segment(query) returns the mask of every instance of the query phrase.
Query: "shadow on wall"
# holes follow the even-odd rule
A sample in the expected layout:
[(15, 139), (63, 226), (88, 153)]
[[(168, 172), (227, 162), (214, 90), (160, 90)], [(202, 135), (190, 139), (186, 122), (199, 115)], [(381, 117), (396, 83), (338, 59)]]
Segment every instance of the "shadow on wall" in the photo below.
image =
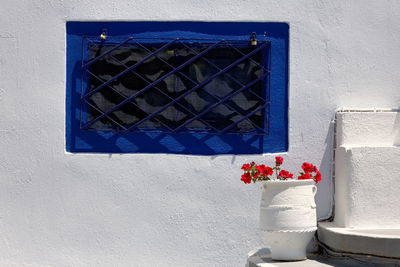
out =
[(392, 131), (392, 134), (394, 138), (393, 143), (394, 146), (400, 146), (400, 107), (396, 110), (398, 111), (396, 116)]
[[(332, 163), (334, 159), (333, 153), (334, 153), (335, 124), (332, 122), (330, 122), (329, 126), (325, 140), (325, 150), (321, 160), (321, 165), (320, 163), (319, 169), (323, 171), (323, 177), (330, 177), (332, 172)], [(317, 208), (317, 216), (318, 220), (323, 220), (330, 219), (333, 215), (333, 194), (330, 190), (333, 189), (333, 183), (332, 179), (323, 179), (321, 183), (330, 183), (329, 187), (319, 187), (316, 196), (316, 202), (320, 204), (317, 206), (325, 207), (329, 207), (329, 214), (321, 214), (322, 210)], [(329, 190), (328, 193), (322, 190)], [(322, 203), (326, 201), (328, 203)]]

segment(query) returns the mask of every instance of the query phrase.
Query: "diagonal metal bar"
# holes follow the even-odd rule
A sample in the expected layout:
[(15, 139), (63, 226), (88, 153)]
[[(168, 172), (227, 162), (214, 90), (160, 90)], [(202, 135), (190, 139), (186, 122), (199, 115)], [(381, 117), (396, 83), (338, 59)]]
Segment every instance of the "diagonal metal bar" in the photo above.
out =
[[(101, 113), (105, 114), (103, 113), (105, 112), (100, 109), (96, 107), (92, 104), (90, 103), (86, 100), (85, 99), (86, 104), (87, 104), (96, 110), (100, 113)], [(108, 119), (109, 119), (116, 124), (125, 130), (127, 130), (127, 128), (117, 122), (108, 115), (106, 115)], [(82, 130), (82, 127), (81, 128)]]
[[(90, 61), (85, 64), (82, 64), (82, 68), (86, 68), (92, 64), (103, 58), (126, 43), (133, 39), (133, 37), (129, 37), (129, 38), (113, 47), (113, 48), (109, 50), (103, 54)], [(87, 40), (90, 42), (92, 42), (89, 39)]]
[(264, 103), (263, 105), (252, 112), (248, 114), (244, 117), (227, 127), (218, 132), (220, 134), (225, 132), (233, 127), (243, 121), (257, 112), (265, 107), (268, 103)]
[(83, 98), (86, 98), (90, 96), (99, 90), (103, 88), (108, 85), (115, 80), (127, 73), (153, 56), (153, 54), (157, 54), (158, 53), (170, 45), (178, 39), (174, 39), (176, 40), (171, 41), (161, 47), (151, 54), (152, 55), (147, 56), (132, 66), (113, 77), (106, 82), (84, 95)]
[[(152, 84), (146, 78), (142, 77), (143, 76), (139, 74), (133, 70), (130, 71), (148, 84)], [(172, 101), (174, 101), (174, 98), (171, 97), (163, 91), (156, 86), (154, 86), (155, 89), (168, 98)], [(176, 104), (182, 108), (186, 111), (190, 113), (192, 116), (196, 116), (197, 115), (188, 109), (183, 105), (178, 102)], [(127, 67), (124, 63), (119, 60), (111, 55), (110, 57), (115, 61), (125, 67)], [(201, 121), (208, 126), (213, 129), (217, 131), (219, 131), (218, 130), (207, 122), (202, 120), (199, 121)], [(171, 128), (167, 127), (170, 131), (174, 131)], [(159, 121), (157, 118), (157, 117), (154, 118), (158, 120)], [(149, 115), (151, 115), (147, 113), (148, 112), (145, 112)], [(133, 103), (132, 100), (131, 103)], [(112, 88), (111, 85), (110, 87)], [(141, 109), (140, 106), (139, 108)]]
[[(262, 65), (250, 58), (249, 60), (251, 61), (266, 72), (270, 70), (264, 68)], [(244, 53), (234, 46), (233, 46), (228, 43), (227, 44), (228, 46), (232, 48), (243, 56), (244, 55), (246, 54)], [(270, 43), (268, 40), (267, 43)]]
[[(200, 54), (192, 58), (162, 77), (155, 81), (138, 92), (134, 95), (130, 97), (130, 98), (123, 101), (110, 110), (106, 112), (106, 114), (110, 113), (117, 109), (121, 106), (128, 102), (129, 100), (134, 98), (141, 94), (147, 90), (160, 82), (164, 79), (168, 77), (181, 69), (206, 53), (218, 44), (221, 42), (218, 42), (209, 47)], [(85, 124), (83, 127), (86, 128), (93, 124), (94, 123), (98, 120), (105, 116), (105, 114), (104, 114), (92, 121)], [(133, 69), (131, 66), (130, 68), (122, 72), (126, 73), (132, 69)], [(154, 115), (159, 113), (158, 111), (157, 113), (153, 113), (153, 114), (150, 118)], [(197, 87), (193, 87), (195, 88), (198, 89), (198, 85)], [(194, 92), (193, 88), (192, 89)], [(132, 127), (128, 128), (129, 129)]]
[[(181, 74), (181, 75), (187, 79), (195, 85), (197, 85), (197, 83), (189, 77), (183, 73), (179, 71), (177, 73)], [(176, 68), (170, 64), (166, 61), (157, 55), (154, 56), (156, 57), (165, 64), (172, 68)], [(147, 52), (152, 53), (149, 49), (138, 42), (137, 43), (138, 45), (147, 51)], [(180, 43), (182, 43), (178, 41), (182, 40), (180, 39), (178, 40), (177, 41)]]
[[(179, 71), (177, 72), (183, 76), (183, 77), (187, 79), (195, 85), (199, 84), (183, 73)], [(197, 55), (199, 53), (198, 52), (194, 50), (189, 46), (179, 41), (183, 39), (180, 39), (177, 41), (190, 50)], [(220, 68), (213, 63), (208, 60), (204, 57), (201, 58), (208, 63), (213, 66), (219, 71), (222, 69)], [(242, 116), (245, 116), (239, 112), (228, 104), (229, 103), (224, 103), (225, 107), (226, 106), (231, 110), (237, 113)], [(154, 56), (169, 66), (173, 68), (175, 67), (171, 65), (166, 61), (157, 55)], [(244, 85), (233, 77), (227, 73), (226, 74), (227, 76), (243, 87)], [(258, 98), (263, 102), (265, 102), (265, 99), (261, 97), (257, 94), (255, 93), (251, 90), (248, 91)], [(206, 121), (199, 119), (200, 121), (215, 130), (218, 131), (216, 128), (211, 125)], [(152, 53), (149, 49), (138, 42), (135, 42), (142, 48), (150, 53)], [(204, 90), (205, 92), (219, 101), (221, 100), (220, 98), (210, 93), (206, 90)], [(196, 116), (197, 115), (187, 109), (182, 105), (177, 102), (177, 104), (185, 109), (185, 110), (189, 112), (194, 116)], [(138, 74), (132, 70), (132, 72), (147, 82), (146, 79), (142, 78), (141, 75)], [(121, 64), (125, 66), (124, 64), (115, 58), (111, 55), (112, 58)], [(254, 126), (258, 127), (257, 124), (256, 124), (249, 119), (249, 120)], [(220, 40), (224, 43), (228, 44), (226, 40)], [(156, 87), (155, 86), (156, 89), (162, 93), (163, 93), (162, 90), (161, 90)], [(171, 100), (175, 100), (171, 98), (167, 95)]]
[(187, 92), (183, 94), (179, 97), (175, 99), (175, 101), (168, 104), (164, 106), (150, 116), (140, 121), (134, 125), (129, 127), (128, 130), (135, 128), (140, 124), (150, 119), (167, 108), (173, 104), (186, 96), (199, 88), (206, 85), (207, 84), (216, 77), (225, 72), (244, 60), (256, 53), (266, 45), (264, 44), (254, 50), (243, 57), (234, 62), (217, 73), (213, 75), (198, 85), (194, 87)]
[[(195, 85), (198, 85), (198, 83), (189, 77), (185, 74), (179, 71), (177, 72), (183, 76), (183, 77), (187, 79)], [(204, 57), (201, 58), (208, 63), (213, 66), (219, 71), (222, 69)], [(232, 76), (226, 72), (226, 76), (230, 78), (234, 81), (241, 86), (245, 86), (243, 84)], [(156, 54), (154, 56), (170, 67), (175, 68), (174, 66), (173, 66), (163, 59)], [(189, 46), (182, 42), (179, 42), (179, 41), (183, 39), (179, 39), (178, 42), (180, 43), (189, 49), (194, 53), (195, 53), (197, 56), (198, 52), (194, 50)], [(148, 48), (144, 46), (139, 42), (138, 42), (134, 39), (133, 39), (136, 43), (137, 44), (148, 52), (152, 53)], [(257, 94), (255, 93), (251, 90), (249, 90), (250, 92), (251, 93), (264, 102), (265, 100)], [(228, 46), (233, 47), (225, 40), (221, 40), (221, 42), (226, 43)], [(269, 72), (267, 70), (261, 66), (261, 67), (265, 72)], [(240, 51), (237, 52), (241, 53), (243, 57), (246, 54), (244, 54)], [(255, 61), (250, 58), (251, 61), (255, 62)]]
[[(178, 127), (173, 130), (173, 132), (174, 132), (182, 128), (193, 121), (201, 117), (208, 112), (224, 102), (229, 99), (233, 97), (243, 91), (249, 88), (257, 82), (263, 79), (267, 74), (266, 75), (262, 75), (262, 77), (260, 77), (252, 81), (240, 89), (229, 95), (220, 100), (216, 103), (210, 106), (206, 109), (200, 113), (195, 117), (187, 121)], [(261, 128), (255, 125), (256, 127), (260, 129)], [(236, 110), (233, 111), (237, 112)], [(240, 115), (244, 116), (241, 114), (240, 114)]]
[[(192, 112), (184, 107), (183, 105), (177, 102), (178, 100), (171, 97), (155, 86), (153, 87), (156, 89), (161, 93), (162, 93), (171, 100), (174, 102), (167, 105), (169, 106), (175, 103), (183, 108), (196, 117), (189, 120), (191, 120), (192, 121), (196, 119), (205, 123), (210, 127), (218, 131), (215, 127), (213, 127), (205, 121), (201, 120), (200, 117), (201, 116), (205, 114), (199, 115), (197, 115)], [(235, 109), (230, 106), (226, 103), (224, 103), (225, 101), (234, 96), (228, 96), (228, 98), (221, 99), (209, 93), (209, 92), (205, 90), (203, 91), (215, 98), (219, 101), (216, 105), (214, 104), (212, 108), (208, 110), (210, 110), (216, 106), (221, 104), (222, 103), (235, 112), (236, 112), (242, 116), (244, 116), (241, 114)], [(252, 124), (256, 126), (257, 129), (262, 129), (252, 122), (248, 117), (255, 113), (252, 112), (251, 115), (246, 116), (242, 119), (230, 126), (229, 126), (221, 131), (220, 132), (228, 130), (247, 118)], [(183, 73), (179, 71), (177, 72), (194, 84), (200, 86), (204, 86), (204, 82), (200, 84), (199, 84), (188, 77)], [(175, 70), (177, 70), (167, 62), (157, 55), (158, 51), (154, 56)], [(135, 72), (136, 71), (131, 70), (131, 72), (135, 74), (140, 78), (147, 82), (148, 84), (151, 82), (149, 82), (144, 78), (140, 75)], [(128, 128), (128, 130), (137, 125), (142, 123), (151, 118), (145, 118), (145, 119), (132, 126)], [(134, 104), (136, 106), (147, 114), (153, 117), (154, 117), (154, 114), (151, 115), (136, 105), (135, 103), (128, 99), (130, 103)], [(215, 67), (219, 70), (222, 70), (219, 68), (214, 64), (203, 57), (202, 59), (204, 60)], [(108, 88), (109, 87), (114, 91), (122, 96), (126, 99), (127, 99), (125, 95), (125, 97), (115, 89), (111, 86), (109, 84)], [(149, 50), (144, 46), (135, 40), (135, 42), (143, 48), (151, 53), (151, 51)], [(240, 51), (239, 51), (234, 47), (229, 44), (226, 44), (230, 47), (231, 47), (236, 50), (243, 55), (246, 55)], [(184, 126), (184, 125), (180, 125), (179, 127), (173, 130), (173, 132), (176, 131)], [(104, 115), (108, 117), (108, 115), (101, 111), (99, 111), (104, 117)], [(186, 47), (193, 51), (195, 51), (181, 42), (179, 43), (181, 43)], [(234, 81), (241, 85), (241, 83), (231, 76), (231, 78), (237, 81)], [(259, 96), (250, 90), (248, 90), (254, 94), (259, 98)], [(117, 60), (111, 55), (110, 55), (112, 59)], [(156, 120), (163, 124), (161, 121), (160, 121), (155, 117)], [(265, 68), (261, 66), (261, 67), (264, 71), (266, 69)], [(120, 65), (122, 65), (126, 68), (128, 67), (123, 64)], [(92, 106), (91, 104), (86, 101), (85, 102)], [(270, 103), (265, 103), (263, 106), (264, 106)], [(110, 118), (113, 122), (119, 124), (113, 120)], [(165, 128), (168, 128), (171, 132), (171, 128), (167, 127)], [(159, 109), (156, 113), (161, 112)], [(250, 58), (250, 60), (254, 62), (254, 60)], [(92, 75), (94, 75), (95, 74), (88, 72)], [(256, 64), (258, 66), (260, 66), (257, 62)], [(185, 122), (185, 126), (186, 125), (189, 124)], [(197, 54), (196, 50), (194, 54)], [(96, 78), (100, 80), (97, 76)], [(262, 99), (264, 103), (264, 101), (266, 100)], [(215, 78), (215, 77), (211, 79), (211, 80)], [(267, 69), (270, 69), (270, 65), (269, 68)], [(228, 73), (227, 76), (229, 75), (230, 76)], [(165, 123), (164, 126), (166, 126)]]
[[(232, 107), (232, 106), (227, 103), (221, 103), (224, 105), (229, 109), (234, 112), (240, 115), (240, 116), (244, 116), (243, 114), (236, 109)], [(222, 100), (220, 99), (222, 98), (216, 97), (218, 96), (212, 94), (209, 92), (204, 88), (203, 87), (203, 91), (207, 93), (209, 95), (214, 98), (218, 101)], [(253, 121), (249, 119), (250, 122), (257, 128), (258, 128), (257, 124), (253, 122)], [(199, 120), (203, 122), (203, 120), (199, 119)], [(265, 103), (265, 100), (262, 102)], [(215, 129), (214, 126), (213, 129)]]
[[(119, 95), (125, 99), (129, 98), (128, 97), (119, 92), (119, 91), (110, 85), (108, 87), (110, 88)], [(131, 100), (129, 103), (133, 104), (135, 106), (139, 109), (141, 110), (148, 115), (152, 115), (143, 109), (138, 105)], [(99, 77), (88, 70), (87, 69), (87, 73), (88, 73), (94, 77), (98, 80), (102, 82), (104, 81)], [(170, 131), (172, 131), (172, 129), (161, 121), (155, 117), (155, 119)]]
[[(235, 82), (239, 85), (243, 87), (244, 85), (239, 81), (228, 73), (225, 73), (226, 76)], [(220, 68), (216, 65), (204, 57), (202, 57), (202, 60), (206, 61), (207, 63), (211, 65), (219, 71), (222, 69)], [(265, 99), (260, 96), (252, 91), (253, 90), (249, 90), (250, 94), (251, 93), (264, 102), (265, 102)], [(185, 44), (181, 42), (179, 43), (181, 43), (186, 47), (192, 51), (192, 52), (197, 54), (197, 52), (190, 47)], [(225, 43), (227, 44), (226, 41)], [(267, 70), (266, 72), (268, 72)]]

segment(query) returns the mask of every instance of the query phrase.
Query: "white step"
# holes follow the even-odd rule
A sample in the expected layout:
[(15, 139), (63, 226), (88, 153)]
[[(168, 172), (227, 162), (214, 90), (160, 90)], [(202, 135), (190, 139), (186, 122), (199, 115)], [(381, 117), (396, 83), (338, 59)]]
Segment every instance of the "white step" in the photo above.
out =
[(307, 255), (308, 259), (303, 261), (292, 261), (288, 262), (282, 261), (272, 261), (270, 252), (268, 248), (263, 248), (252, 251), (248, 254), (248, 259), (246, 267), (277, 267), (281, 266), (286, 267), (325, 267), (329, 266), (342, 267), (394, 267), (399, 266), (400, 261), (387, 260), (383, 260), (371, 259), (367, 257), (360, 257), (354, 256), (354, 259), (350, 256), (343, 257), (339, 257), (323, 256), (315, 254), (311, 254)]
[(385, 146), (400, 145), (400, 112), (388, 111), (384, 112), (338, 112), (336, 116), (337, 120), (337, 146), (347, 145), (354, 146)]
[(400, 147), (393, 146), (383, 147), (360, 147), (342, 146), (336, 149), (335, 180), (335, 222), (338, 226), (345, 227), (370, 228), (400, 228)]
[(400, 228), (394, 228), (390, 229), (384, 228), (378, 229), (380, 228), (353, 228), (339, 227), (333, 222), (323, 222), (318, 224), (318, 240), (333, 251), (356, 254), (362, 254), (371, 256), (393, 258), (398, 259), (400, 264)]

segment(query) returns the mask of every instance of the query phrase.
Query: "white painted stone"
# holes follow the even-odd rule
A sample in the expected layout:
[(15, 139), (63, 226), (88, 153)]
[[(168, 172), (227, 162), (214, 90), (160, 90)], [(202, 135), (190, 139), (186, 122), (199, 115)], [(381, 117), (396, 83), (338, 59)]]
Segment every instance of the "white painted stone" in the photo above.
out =
[(400, 130), (400, 113), (396, 112), (337, 112), (337, 146), (390, 146), (399, 144)]
[(234, 156), (228, 155), (211, 157), (150, 154), (65, 154), (65, 85), (66, 79), (65, 22), (69, 20), (150, 21), (285, 21), (290, 24), (289, 111), (289, 152), (285, 153), (286, 167), (295, 173), (303, 161), (313, 162), (322, 170), (323, 180), (319, 183), (316, 198), (318, 218), (330, 217), (332, 198), (331, 171), (333, 139), (332, 121), (335, 110), (342, 108), (399, 108), (400, 98), (400, 28), (399, 24), (400, 1), (323, 1), (319, 0), (285, 1), (262, 0), (246, 1), (233, 0), (209, 1), (132, 1), (128, 0), (112, 1), (93, 0), (83, 1), (42, 0), (30, 1), (2, 0), (0, 12), (0, 166), (0, 265), (9, 266), (235, 266), (244, 265), (247, 251), (263, 243), (257, 229), (260, 189), (256, 186), (245, 186), (240, 181), (240, 166), (246, 161), (273, 162), (275, 155)]
[(396, 146), (396, 136), (400, 128), (398, 112), (357, 112), (355, 113), (339, 113), (337, 117), (338, 121), (338, 142), (339, 146), (336, 150), (335, 179), (335, 214), (334, 221), (330, 223), (319, 223), (318, 230), (318, 238), (322, 243), (335, 252), (353, 253), (367, 255), (400, 259), (400, 211), (397, 207), (400, 200), (400, 147)]
[(400, 113), (394, 112), (358, 112), (354, 113), (339, 113), (337, 117), (338, 121), (338, 136), (340, 147), (336, 149), (335, 204), (335, 222), (341, 227), (382, 228), (400, 227), (400, 209), (393, 208), (400, 202), (400, 182), (400, 147), (394, 145), (394, 135), (400, 128), (399, 119)]
[(337, 151), (337, 168), (335, 198), (335, 222), (344, 227), (357, 227), (368, 228), (372, 227), (387, 228), (400, 227), (400, 209), (396, 208), (400, 200), (400, 185), (399, 181), (400, 177), (400, 147), (340, 147)]

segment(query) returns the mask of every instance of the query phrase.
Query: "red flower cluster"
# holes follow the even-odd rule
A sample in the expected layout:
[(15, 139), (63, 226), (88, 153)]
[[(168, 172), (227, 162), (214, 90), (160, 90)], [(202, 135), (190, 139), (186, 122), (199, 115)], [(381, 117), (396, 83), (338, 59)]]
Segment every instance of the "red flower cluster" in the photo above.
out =
[(258, 176), (260, 175), (265, 176), (269, 176), (273, 174), (273, 169), (269, 167), (267, 167), (263, 164), (261, 165), (256, 166), (256, 169), (259, 171), (255, 174)]
[(288, 178), (293, 179), (293, 174), (285, 170), (282, 170), (280, 171), (278, 176), (283, 178), (288, 179)]
[[(303, 169), (304, 173), (303, 172), (299, 173), (302, 175), (298, 177), (298, 180), (313, 179), (317, 184), (321, 179), (321, 175), (317, 168), (317, 167), (310, 163), (304, 162), (302, 166), (300, 167)], [(315, 173), (315, 175), (312, 174)]]
[(275, 167), (270, 167), (263, 164), (257, 165), (253, 162), (243, 164), (241, 169), (245, 171), (241, 179), (245, 184), (249, 183), (259, 181), (265, 181), (270, 180), (275, 170), (276, 175), (276, 179), (281, 180), (292, 179), (294, 175), (285, 170), (281, 170), (279, 166), (283, 163), (283, 157), (275, 157)]
[[(266, 181), (271, 180), (271, 177), (275, 171), (277, 181), (278, 180), (282, 180), (293, 179), (293, 174), (285, 170), (281, 170), (280, 166), (283, 164), (283, 157), (275, 157), (275, 167), (270, 167), (263, 164), (257, 165), (253, 162), (243, 164), (241, 169), (244, 170), (244, 174), (241, 177), (241, 181), (249, 185), (253, 180), (254, 184), (257, 181)], [(300, 172), (299, 180), (313, 179), (317, 184), (321, 179), (321, 175), (317, 167), (310, 163), (304, 162), (302, 166), (303, 172)]]
[(281, 157), (277, 157), (274, 159), (276, 159), (275, 163), (276, 161), (276, 166), (278, 166), (282, 165), (283, 161), (283, 158)]
[(312, 178), (310, 174), (308, 173), (306, 173), (298, 177), (298, 180), (302, 180), (311, 179)]
[(249, 174), (251, 173), (246, 172), (248, 173), (244, 173), (241, 177), (242, 177), (241, 180), (242, 181), (246, 184), (250, 184), (252, 179), (251, 175)]
[(314, 165), (310, 163), (304, 162), (302, 166), (301, 167), (304, 171), (306, 173), (316, 172), (318, 171), (316, 167), (315, 165), (314, 167)]
[(240, 169), (244, 169), (242, 170), (247, 171), (251, 169), (251, 165), (249, 164), (243, 164), (242, 168)]

